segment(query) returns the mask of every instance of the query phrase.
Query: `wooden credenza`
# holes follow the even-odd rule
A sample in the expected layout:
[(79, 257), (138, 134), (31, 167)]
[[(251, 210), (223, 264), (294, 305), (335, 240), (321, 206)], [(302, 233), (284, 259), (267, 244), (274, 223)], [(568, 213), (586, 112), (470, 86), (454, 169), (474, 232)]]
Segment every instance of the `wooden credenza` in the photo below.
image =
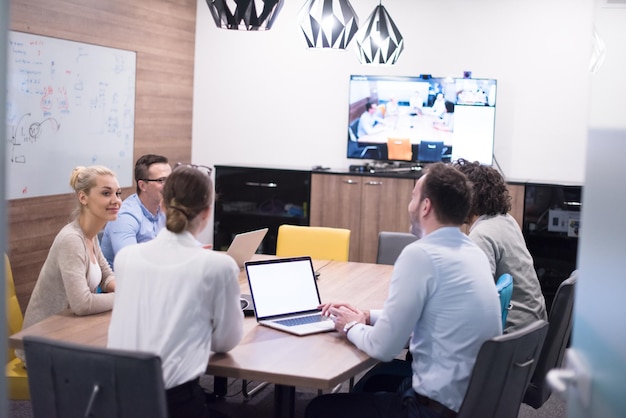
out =
[(375, 177), (349, 174), (313, 173), (311, 180), (311, 203), (310, 220), (311, 226), (321, 226), (346, 228), (351, 230), (350, 253), (350, 261), (375, 263), (378, 244), (378, 232), (389, 231), (408, 232), (410, 224), (407, 209), (415, 182), (414, 178)]
[(511, 209), (509, 213), (518, 223), (521, 229), (523, 228), (524, 208), (525, 188), (525, 184), (512, 184), (507, 184), (507, 188), (511, 197)]
[[(273, 168), (230, 166), (217, 166), (216, 189), (220, 197), (215, 209), (214, 245), (218, 248), (227, 247), (235, 233), (266, 226), (270, 228), (269, 238), (275, 239), (277, 226), (282, 223), (292, 223), (304, 225), (347, 228), (351, 230), (350, 261), (375, 263), (378, 248), (378, 235), (380, 231), (408, 232), (410, 227), (408, 208), (414, 186), (419, 174), (414, 173), (395, 175), (354, 173), (342, 171), (316, 171)], [(525, 183), (513, 183), (508, 185), (512, 204), (511, 214), (523, 228), (524, 217)], [(261, 202), (270, 202), (296, 203), (306, 208), (300, 217), (288, 215), (283, 209), (268, 214)], [(225, 211), (224, 206), (233, 202), (257, 202), (254, 209), (243, 211)], [(247, 186), (251, 182), (276, 185), (270, 189)], [(275, 245), (264, 245), (263, 252), (271, 254)], [(239, 183), (233, 182), (232, 171)], [(222, 234), (228, 232), (225, 239)], [(256, 190), (264, 189), (262, 193)]]
[[(352, 174), (313, 173), (311, 179), (311, 201), (310, 224), (314, 226), (340, 227), (351, 229), (350, 260), (355, 261), (376, 263), (379, 231), (407, 232), (410, 226), (408, 207), (416, 178), (375, 177)], [(512, 208), (510, 213), (522, 228), (524, 205), (524, 184), (508, 184)]]

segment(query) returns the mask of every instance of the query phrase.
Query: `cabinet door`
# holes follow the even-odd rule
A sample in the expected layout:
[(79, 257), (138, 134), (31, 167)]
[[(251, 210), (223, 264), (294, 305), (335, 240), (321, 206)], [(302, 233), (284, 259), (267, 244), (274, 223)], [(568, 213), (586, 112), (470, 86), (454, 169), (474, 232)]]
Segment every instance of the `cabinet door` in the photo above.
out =
[(258, 250), (265, 254), (275, 254), (277, 233), (278, 227), (283, 224), (309, 225), (308, 209), (310, 197), (310, 171), (289, 170), (217, 165), (215, 173), (215, 185), (216, 197), (214, 215), (214, 232), (213, 247), (218, 250), (226, 250), (236, 234), (265, 227), (269, 230)]
[(518, 223), (521, 229), (523, 227), (524, 201), (525, 193), (525, 186), (522, 184), (507, 184), (507, 188), (511, 197), (511, 209), (509, 213)]
[(349, 260), (358, 261), (360, 237), (361, 199), (361, 191), (362, 177), (358, 176), (323, 174), (313, 174), (311, 181), (311, 193), (310, 222), (311, 226), (320, 226), (346, 228), (351, 230), (350, 251)]
[(410, 222), (408, 212), (408, 205), (411, 199), (415, 179), (364, 177), (361, 195), (361, 232), (360, 243), (361, 251), (358, 261), (375, 263), (378, 246), (378, 235), (380, 231), (408, 232), (410, 228)]

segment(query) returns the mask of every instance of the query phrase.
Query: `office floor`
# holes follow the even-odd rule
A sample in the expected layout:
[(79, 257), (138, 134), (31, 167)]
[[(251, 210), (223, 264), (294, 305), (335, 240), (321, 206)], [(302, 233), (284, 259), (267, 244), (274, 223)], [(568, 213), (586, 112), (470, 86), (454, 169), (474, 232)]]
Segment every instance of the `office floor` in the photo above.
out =
[[(252, 398), (245, 400), (241, 392), (242, 388), (241, 380), (230, 379), (226, 398), (212, 403), (210, 408), (232, 418), (245, 418), (249, 417), (260, 418), (271, 418), (273, 414), (273, 385), (268, 385)], [(554, 394), (540, 409), (536, 410), (526, 405), (521, 406), (518, 418), (566, 418), (566, 403)], [(296, 394), (295, 417), (303, 417), (305, 407), (310, 400), (317, 395), (317, 390), (303, 389), (298, 388)], [(33, 418), (32, 410), (29, 401), (10, 401), (9, 412), (9, 418)], [(201, 384), (208, 392), (213, 390), (213, 377), (206, 376), (201, 379)], [(342, 385), (340, 392), (346, 392), (348, 388), (347, 382)], [(251, 382), (250, 387), (254, 387), (257, 383)]]

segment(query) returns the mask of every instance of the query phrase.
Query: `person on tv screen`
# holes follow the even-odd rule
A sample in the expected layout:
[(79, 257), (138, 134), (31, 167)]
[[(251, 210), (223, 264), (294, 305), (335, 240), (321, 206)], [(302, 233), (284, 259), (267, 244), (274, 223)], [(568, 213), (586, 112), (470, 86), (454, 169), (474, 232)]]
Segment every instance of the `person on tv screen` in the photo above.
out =
[(393, 97), (389, 99), (389, 100), (385, 105), (386, 107), (385, 118), (397, 117), (399, 114), (399, 105), (396, 97)]
[(513, 276), (513, 293), (511, 301), (512, 308), (508, 311), (505, 332), (513, 331), (540, 319), (547, 320), (545, 302), (534, 266), (533, 259), (528, 250), (520, 227), (516, 220), (507, 213), (511, 210), (510, 197), (504, 180), (497, 169), (475, 162), (460, 159), (453, 163), (457, 169), (466, 175), (473, 184), (474, 198), (468, 218), (470, 227), (468, 236), (485, 252), (489, 260), (494, 282), (505, 272)]
[(239, 269), (234, 259), (224, 253), (204, 250), (197, 240), (198, 235), (210, 221), (213, 187), (207, 168), (199, 166), (180, 165), (173, 170), (163, 188), (163, 203), (167, 219), (166, 225), (153, 240), (122, 248), (115, 259), (115, 271), (118, 282), (108, 335), (108, 348), (153, 352), (161, 357), (163, 378), (170, 418), (205, 417), (207, 413), (204, 392), (199, 384), (199, 376), (205, 373), (211, 352), (224, 353), (236, 346), (243, 336), (243, 313), (240, 302)]
[(165, 216), (160, 208), (161, 204), (163, 184), (171, 172), (171, 168), (166, 157), (159, 155), (148, 154), (140, 157), (136, 162), (134, 170), (136, 185), (136, 193), (131, 195), (124, 200), (117, 220), (107, 223), (101, 241), (102, 250), (110, 266), (113, 267), (114, 258), (118, 251), (128, 245), (135, 244), (153, 239), (165, 224)]
[(455, 106), (453, 102), (449, 101), (445, 101), (445, 112), (441, 115), (440, 120), (438, 120), (433, 123), (433, 127), (438, 130), (449, 132), (453, 132), (454, 128), (454, 112)]
[(366, 135), (371, 135), (380, 132), (385, 129), (385, 122), (381, 117), (377, 115), (377, 104), (368, 102), (365, 106), (365, 110), (359, 119), (358, 129), (357, 133), (357, 137), (360, 138)]
[(345, 303), (329, 303), (321, 306), (323, 314), (334, 315), (335, 327), (350, 342), (370, 356), (384, 362), (394, 359), (410, 339), (409, 350), (413, 357), (409, 375), (395, 391), (371, 393), (343, 393), (322, 395), (312, 400), (304, 411), (307, 418), (356, 416), (361, 417), (439, 417), (456, 416), (467, 390), (470, 376), (480, 348), (485, 341), (502, 334), (502, 324), (499, 298), (485, 253), (460, 230), (469, 212), (472, 195), (472, 186), (466, 176), (450, 165), (439, 162), (430, 165), (416, 183), (408, 208), (414, 235), (422, 237), (404, 248), (394, 265), (388, 296), (381, 310), (362, 310)]
[(424, 113), (435, 116), (440, 117), (444, 114), (446, 110), (445, 101), (443, 93), (438, 93), (434, 102), (431, 107), (423, 110)]

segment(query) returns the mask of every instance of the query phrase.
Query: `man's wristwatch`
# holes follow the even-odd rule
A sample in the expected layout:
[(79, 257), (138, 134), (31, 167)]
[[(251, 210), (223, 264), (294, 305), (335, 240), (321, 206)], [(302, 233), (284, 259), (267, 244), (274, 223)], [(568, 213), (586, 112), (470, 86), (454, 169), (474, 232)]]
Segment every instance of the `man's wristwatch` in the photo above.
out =
[(343, 329), (344, 334), (347, 335), (348, 331), (357, 324), (360, 323), (357, 321), (351, 321), (347, 323), (346, 324)]

